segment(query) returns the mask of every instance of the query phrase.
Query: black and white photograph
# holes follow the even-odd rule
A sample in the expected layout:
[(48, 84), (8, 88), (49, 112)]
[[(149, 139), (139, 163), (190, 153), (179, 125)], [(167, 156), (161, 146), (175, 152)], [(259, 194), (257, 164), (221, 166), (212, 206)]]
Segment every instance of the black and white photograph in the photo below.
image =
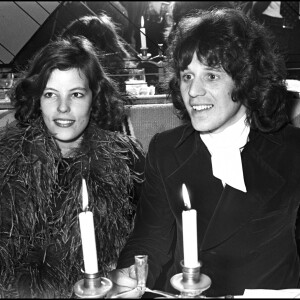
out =
[(216, 298), (225, 299), (300, 298), (300, 1), (0, 1), (0, 299), (153, 298)]

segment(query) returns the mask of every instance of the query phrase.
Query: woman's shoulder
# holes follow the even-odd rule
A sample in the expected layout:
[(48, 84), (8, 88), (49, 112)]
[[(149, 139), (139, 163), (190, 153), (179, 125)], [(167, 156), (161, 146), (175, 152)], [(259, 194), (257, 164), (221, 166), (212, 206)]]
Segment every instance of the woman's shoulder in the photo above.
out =
[(132, 147), (136, 148), (141, 151), (143, 151), (143, 150), (139, 148), (142, 148), (142, 144), (138, 141), (138, 139), (133, 136), (117, 131), (112, 131), (98, 128), (94, 128), (94, 132), (98, 137), (98, 139), (97, 139), (100, 143), (115, 144), (120, 147), (124, 149), (132, 149)]
[(141, 159), (145, 157), (145, 152), (143, 148), (142, 144), (136, 137), (129, 135), (124, 134), (120, 132), (114, 132), (116, 144), (121, 148), (128, 152), (132, 158)]
[(116, 131), (105, 130), (98, 127), (93, 127), (92, 132), (93, 133), (89, 132), (84, 138), (90, 143), (84, 143), (90, 145), (88, 146), (98, 150), (97, 151), (113, 154), (114, 152), (115, 157), (123, 157), (124, 155), (132, 157), (139, 158), (144, 157), (145, 155), (142, 145), (135, 137)]
[[(2, 160), (5, 159), (11, 163), (25, 164), (39, 160), (43, 162), (48, 161), (51, 155), (51, 159), (57, 158), (59, 157), (59, 153), (52, 137), (45, 129), (42, 124), (38, 119), (35, 123), (26, 125), (18, 123), (13, 124), (9, 124), (0, 134), (0, 155)], [(10, 155), (12, 157), (9, 159)]]
[(17, 123), (12, 123), (6, 125), (6, 126), (0, 129), (0, 147), (1, 149), (5, 148), (7, 149), (11, 148), (13, 151), (13, 148), (18, 147), (22, 141), (25, 134), (25, 130), (24, 129), (17, 126)]
[(119, 168), (125, 167), (125, 165), (129, 166), (130, 170), (141, 176), (144, 170), (145, 153), (140, 143), (134, 137), (115, 131), (104, 130), (99, 128), (94, 128), (93, 134), (85, 135), (83, 143), (84, 144), (89, 146), (82, 146), (89, 148), (85, 150), (82, 148), (83, 152), (88, 151), (89, 155), (94, 159), (95, 166), (99, 160), (102, 165), (104, 161), (109, 163)]
[[(21, 164), (28, 165), (26, 162), (28, 162), (25, 154), (22, 150), (24, 143), (24, 139), (25, 131), (14, 124), (10, 124), (0, 130), (0, 158), (1, 172), (10, 168), (22, 169)], [(11, 172), (12, 176), (16, 174), (13, 172)]]

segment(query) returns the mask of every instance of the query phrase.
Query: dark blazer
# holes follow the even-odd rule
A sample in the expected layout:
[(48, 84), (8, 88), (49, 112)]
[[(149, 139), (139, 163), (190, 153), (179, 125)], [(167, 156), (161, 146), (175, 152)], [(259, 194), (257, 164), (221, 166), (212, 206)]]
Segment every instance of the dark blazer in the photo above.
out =
[[(267, 135), (250, 130), (249, 140), (242, 153), (242, 160), (247, 194), (235, 189), (230, 186), (223, 187), (221, 181), (212, 175), (210, 155), (199, 134), (188, 124), (155, 135), (150, 142), (145, 171), (146, 180), (143, 186), (136, 219), (135, 229), (120, 256), (117, 268), (127, 267), (133, 263), (133, 256), (139, 254), (149, 254), (149, 274), (147, 283), (149, 287), (159, 287), (164, 290), (179, 293), (170, 286), (170, 278), (175, 274), (183, 272), (179, 262), (183, 259), (182, 221), (182, 212), (184, 205), (181, 192), (183, 182), (187, 185), (192, 207), (197, 210), (198, 226), (198, 240), (199, 258), (203, 264), (201, 271), (212, 279), (212, 286), (204, 293), (208, 296), (241, 295), (245, 289), (281, 289), (294, 288), (298, 286), (300, 268), (295, 235), (295, 227), (300, 198), (300, 129), (289, 125), (277, 133)], [(203, 210), (210, 213), (205, 230), (200, 226), (204, 217)], [(215, 203), (211, 212), (210, 203)]]

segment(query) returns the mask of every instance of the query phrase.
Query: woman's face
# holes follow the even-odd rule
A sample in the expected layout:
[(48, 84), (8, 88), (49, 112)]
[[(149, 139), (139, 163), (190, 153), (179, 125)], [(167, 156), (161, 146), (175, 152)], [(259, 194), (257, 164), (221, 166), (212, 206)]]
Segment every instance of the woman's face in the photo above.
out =
[(50, 133), (53, 134), (56, 141), (61, 150), (63, 155), (68, 153), (71, 148), (77, 147), (89, 122), (92, 103), (92, 92), (89, 86), (87, 78), (80, 70), (74, 68), (72, 69), (62, 71), (58, 69), (53, 70), (51, 74), (41, 97), (41, 108), (43, 119)]
[(195, 130), (202, 132), (212, 132), (216, 133), (222, 131), (226, 128), (240, 119), (246, 112), (246, 107), (239, 102), (234, 102), (231, 97), (234, 86), (234, 80), (222, 69), (218, 69), (209, 67), (201, 63), (195, 53), (193, 59), (186, 69), (180, 72), (180, 89), (183, 100), (188, 113), (191, 119), (192, 124)]

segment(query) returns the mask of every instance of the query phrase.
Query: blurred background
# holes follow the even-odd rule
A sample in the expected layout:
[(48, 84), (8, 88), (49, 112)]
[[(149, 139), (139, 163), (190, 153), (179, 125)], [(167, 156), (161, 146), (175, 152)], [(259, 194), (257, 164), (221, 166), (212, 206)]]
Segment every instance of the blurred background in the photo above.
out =
[[(293, 28), (284, 28), (282, 21), (284, 19), (280, 13), (281, 1), (126, 1), (0, 1), (0, 104), (8, 105), (7, 92), (11, 86), (36, 52), (50, 41), (63, 34), (72, 22), (82, 22), (82, 17), (91, 16), (97, 17), (103, 14), (107, 15), (114, 24), (118, 37), (126, 51), (126, 55), (121, 57), (124, 65), (119, 63), (120, 56), (117, 51), (108, 38), (102, 50), (103, 61), (109, 65), (108, 71), (118, 82), (122, 91), (138, 97), (145, 96), (162, 95), (166, 93), (165, 81), (165, 53), (169, 33), (183, 15), (190, 12), (194, 9), (206, 9), (214, 7), (230, 7), (243, 9), (245, 13), (270, 27), (282, 50), (285, 54), (288, 70), (288, 78), (294, 80), (300, 80), (300, 31), (299, 8), (294, 9), (294, 15), (297, 20)], [(94, 34), (98, 37), (102, 28), (89, 30)]]

